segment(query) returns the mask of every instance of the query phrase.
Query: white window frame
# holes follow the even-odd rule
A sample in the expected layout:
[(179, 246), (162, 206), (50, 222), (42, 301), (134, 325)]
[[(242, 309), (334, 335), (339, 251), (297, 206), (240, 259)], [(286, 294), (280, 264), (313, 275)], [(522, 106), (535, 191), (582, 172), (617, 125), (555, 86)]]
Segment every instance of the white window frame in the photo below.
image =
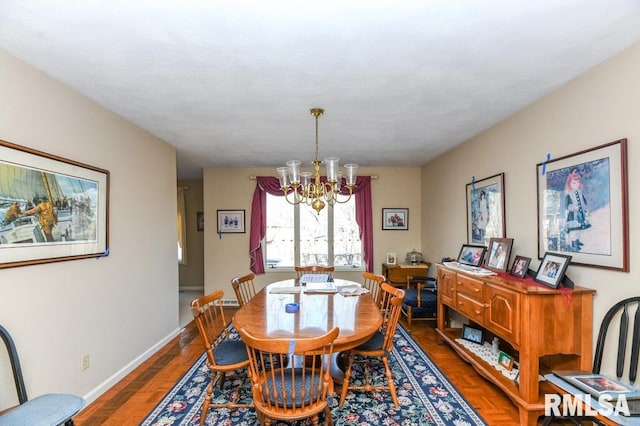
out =
[[(327, 216), (327, 253), (328, 259), (335, 260), (334, 239), (334, 206), (328, 204), (324, 207), (328, 209)], [(301, 261), (300, 228), (300, 204), (292, 206), (294, 210), (294, 264)], [(277, 265), (273, 267), (269, 267), (266, 263), (267, 258), (269, 257), (268, 250), (266, 246), (266, 240), (262, 241), (265, 265), (264, 267), (266, 272), (271, 272), (294, 271), (294, 266), (288, 266), (278, 267)], [(367, 269), (363, 258), (360, 266), (355, 266), (343, 265), (335, 266), (332, 264), (327, 266), (334, 266), (336, 271), (364, 271)], [(355, 203), (353, 196), (350, 201)], [(277, 197), (267, 193), (267, 196)], [(269, 219), (267, 216), (267, 223)]]

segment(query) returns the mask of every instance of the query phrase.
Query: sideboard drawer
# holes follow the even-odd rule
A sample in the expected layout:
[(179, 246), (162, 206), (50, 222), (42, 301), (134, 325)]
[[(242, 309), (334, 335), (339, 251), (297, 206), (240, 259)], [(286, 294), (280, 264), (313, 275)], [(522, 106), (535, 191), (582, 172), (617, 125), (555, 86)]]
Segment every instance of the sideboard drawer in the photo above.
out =
[(458, 294), (463, 294), (479, 302), (483, 301), (484, 295), (484, 283), (481, 281), (459, 274), (458, 273), (457, 280), (457, 289)]
[(462, 314), (473, 321), (480, 325), (484, 325), (485, 305), (481, 302), (468, 297), (464, 294), (458, 293), (457, 296), (457, 310)]

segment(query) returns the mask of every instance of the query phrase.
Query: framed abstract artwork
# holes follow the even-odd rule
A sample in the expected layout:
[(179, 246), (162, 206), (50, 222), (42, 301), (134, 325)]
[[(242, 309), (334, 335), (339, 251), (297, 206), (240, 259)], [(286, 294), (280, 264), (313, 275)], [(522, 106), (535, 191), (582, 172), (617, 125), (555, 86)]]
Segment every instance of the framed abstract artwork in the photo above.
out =
[(504, 178), (504, 172), (478, 181), (474, 181), (466, 185), (467, 225), (467, 242), (470, 244), (479, 244), (487, 246), (491, 238), (504, 238), (506, 234), (505, 213)]
[(109, 171), (0, 140), (0, 268), (108, 256), (108, 219)]
[(624, 271), (629, 272), (627, 153), (627, 139), (623, 139), (546, 162), (537, 165), (538, 259), (548, 252), (572, 255), (572, 264)]

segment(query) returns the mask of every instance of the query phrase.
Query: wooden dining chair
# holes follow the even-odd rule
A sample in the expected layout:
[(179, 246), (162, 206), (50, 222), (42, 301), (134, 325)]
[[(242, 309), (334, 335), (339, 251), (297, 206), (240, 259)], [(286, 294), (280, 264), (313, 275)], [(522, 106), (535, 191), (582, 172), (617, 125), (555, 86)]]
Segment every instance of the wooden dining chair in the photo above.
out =
[(256, 292), (254, 281), (255, 277), (255, 273), (250, 273), (241, 277), (234, 277), (231, 281), (236, 297), (240, 307), (247, 303), (249, 300), (255, 296)]
[(301, 278), (304, 274), (327, 274), (331, 277), (335, 269), (335, 268), (331, 266), (322, 266), (314, 265), (312, 266), (295, 266), (295, 270), (297, 274), (297, 278)]
[[(405, 292), (401, 289), (396, 288), (385, 282), (381, 286), (381, 299), (380, 304), (383, 317), (383, 323), (381, 327), (369, 340), (349, 352), (349, 357), (342, 388), (339, 406), (343, 406), (348, 390), (363, 390), (367, 392), (377, 390), (390, 390), (395, 408), (399, 406), (393, 375), (388, 360), (389, 353), (393, 350), (393, 342), (402, 307)], [(368, 370), (373, 365), (372, 358), (380, 361), (384, 368), (387, 383), (374, 384)], [(353, 364), (360, 364), (364, 371), (364, 377), (360, 379), (358, 384), (351, 384)]]
[(383, 275), (376, 274), (366, 271), (362, 273), (363, 281), (362, 286), (370, 291), (371, 295), (378, 305), (379, 303), (381, 294), (380, 293), (381, 284), (387, 280)]
[[(217, 290), (210, 294), (193, 300), (190, 305), (204, 348), (207, 358), (207, 365), (211, 372), (211, 378), (203, 405), (200, 421), (200, 425), (204, 425), (209, 408), (249, 408), (254, 406), (250, 404), (241, 404), (237, 402), (240, 396), (240, 389), (246, 376), (228, 375), (236, 370), (245, 369), (250, 365), (246, 347), (242, 341), (230, 339), (228, 324), (225, 318), (222, 303), (223, 291)], [(222, 391), (226, 378), (241, 378), (240, 385), (233, 394), (234, 398), (228, 401), (219, 403), (212, 403), (212, 397), (216, 378)]]
[[(255, 407), (261, 424), (269, 426), (275, 420), (291, 421), (312, 418), (313, 425), (319, 425), (319, 413), (324, 412), (325, 417), (323, 425), (333, 425), (328, 399), (333, 393), (333, 382), (330, 372), (330, 362), (333, 352), (333, 344), (339, 333), (339, 328), (335, 327), (327, 333), (316, 337), (293, 339), (282, 338), (274, 339), (256, 338), (242, 327), (239, 332), (248, 349), (250, 364), (249, 368), (252, 385), (252, 391)], [(292, 356), (291, 367), (278, 367), (287, 364), (286, 360)]]
[[(640, 296), (633, 296), (618, 302), (606, 312), (599, 329), (591, 374), (600, 374), (605, 353), (610, 357), (608, 367), (615, 371), (615, 379), (637, 387), (638, 372), (640, 356)], [(543, 426), (550, 425), (557, 421), (562, 425), (569, 421), (576, 425), (580, 425), (587, 421), (597, 424), (605, 424), (589, 414), (573, 416), (555, 416), (552, 411), (550, 416), (544, 417)], [(604, 348), (616, 348), (610, 352)], [(611, 401), (614, 406), (617, 402)]]

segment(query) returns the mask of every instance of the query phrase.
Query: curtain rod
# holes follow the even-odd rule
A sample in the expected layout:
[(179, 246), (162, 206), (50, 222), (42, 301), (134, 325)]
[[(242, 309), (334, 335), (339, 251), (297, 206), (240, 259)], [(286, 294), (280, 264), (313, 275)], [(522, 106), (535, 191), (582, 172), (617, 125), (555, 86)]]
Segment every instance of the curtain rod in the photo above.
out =
[[(370, 176), (372, 180), (378, 180), (378, 176), (377, 175), (374, 175)], [(249, 179), (252, 180), (256, 180), (256, 176), (249, 176)]]

